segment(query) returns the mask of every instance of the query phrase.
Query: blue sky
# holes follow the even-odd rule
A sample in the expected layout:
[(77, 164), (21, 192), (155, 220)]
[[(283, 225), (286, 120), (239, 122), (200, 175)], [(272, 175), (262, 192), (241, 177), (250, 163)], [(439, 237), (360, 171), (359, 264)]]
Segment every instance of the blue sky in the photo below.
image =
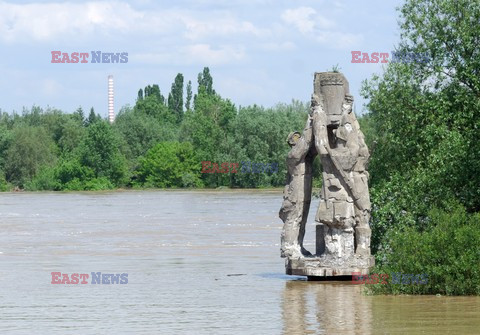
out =
[[(175, 75), (180, 72), (196, 86), (197, 74), (208, 65), (213, 77), (215, 90), (238, 105), (260, 104), (268, 107), (280, 102), (289, 102), (293, 99), (309, 101), (313, 86), (313, 73), (327, 70), (337, 63), (350, 82), (351, 93), (356, 97), (356, 113), (362, 112), (364, 102), (359, 95), (361, 81), (383, 71), (381, 64), (363, 64), (351, 63), (351, 51), (374, 52), (391, 52), (399, 41), (398, 14), (395, 9), (403, 1), (391, 0), (328, 1), (323, 0), (180, 0), (174, 1), (127, 0), (87, 2), (79, 1), (58, 2), (46, 1), (30, 1), (0, 2), (0, 93), (0, 108), (5, 112), (21, 111), (23, 107), (29, 108), (33, 105), (58, 108), (70, 113), (80, 106), (87, 110), (92, 107), (103, 116), (107, 116), (107, 76), (113, 73), (115, 82), (115, 112), (127, 104), (134, 105), (138, 89), (154, 83), (158, 83), (163, 94), (168, 94)], [(54, 49), (64, 52), (128, 52), (128, 63), (102, 64), (51, 64), (51, 53)]]

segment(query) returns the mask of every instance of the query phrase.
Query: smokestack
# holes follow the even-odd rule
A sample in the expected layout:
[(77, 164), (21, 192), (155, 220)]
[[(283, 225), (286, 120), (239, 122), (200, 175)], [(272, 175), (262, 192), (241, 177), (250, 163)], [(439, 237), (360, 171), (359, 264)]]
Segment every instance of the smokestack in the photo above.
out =
[(113, 79), (113, 75), (109, 75), (108, 78), (108, 118), (110, 123), (113, 123), (115, 118), (114, 105), (114, 94)]

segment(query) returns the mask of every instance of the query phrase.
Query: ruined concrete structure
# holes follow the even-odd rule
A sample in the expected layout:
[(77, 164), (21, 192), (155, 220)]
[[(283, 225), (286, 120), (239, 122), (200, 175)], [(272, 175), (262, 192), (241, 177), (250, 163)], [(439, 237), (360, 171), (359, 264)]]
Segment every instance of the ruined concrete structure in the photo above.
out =
[[(367, 165), (369, 158), (369, 152), (355, 115), (352, 110), (353, 98), (349, 93), (348, 82), (342, 73), (325, 72), (315, 73), (314, 88), (309, 115), (303, 134), (296, 132), (290, 134), (286, 142), (292, 147), (287, 157), (288, 177), (284, 192), (284, 199), (279, 215), (284, 223), (281, 239), (281, 256), (286, 258), (286, 274), (316, 277), (353, 275), (351, 273), (367, 274), (374, 263), (374, 257), (370, 255), (370, 241), (371, 231), (369, 226), (370, 206)], [(319, 205), (315, 218), (316, 226), (316, 248), (314, 256), (303, 247), (305, 227), (311, 203), (313, 159), (318, 155), (322, 166), (322, 187)]]

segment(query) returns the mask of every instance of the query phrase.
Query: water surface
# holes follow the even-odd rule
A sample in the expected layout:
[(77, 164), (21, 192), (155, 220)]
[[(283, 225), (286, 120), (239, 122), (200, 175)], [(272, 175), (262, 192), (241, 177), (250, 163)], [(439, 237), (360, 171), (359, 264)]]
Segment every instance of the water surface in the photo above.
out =
[[(102, 193), (0, 193), (0, 334), (285, 334), (476, 334), (480, 333), (480, 297), (390, 296), (364, 296), (361, 286), (342, 283), (307, 282), (298, 277), (285, 276), (283, 260), (279, 258), (279, 240), (282, 222), (277, 218), (282, 196), (279, 191), (119, 191)], [(51, 272), (74, 273), (128, 273), (128, 284), (98, 285), (87, 284), (67, 285), (52, 285)], [(313, 251), (313, 244), (308, 235), (313, 227), (307, 233), (307, 248)]]

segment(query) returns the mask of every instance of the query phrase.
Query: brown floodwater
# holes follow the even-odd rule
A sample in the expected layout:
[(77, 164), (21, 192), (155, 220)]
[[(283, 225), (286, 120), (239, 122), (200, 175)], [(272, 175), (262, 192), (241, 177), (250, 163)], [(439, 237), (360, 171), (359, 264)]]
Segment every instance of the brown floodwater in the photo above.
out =
[[(360, 285), (352, 285), (348, 282), (306, 282), (303, 278), (284, 275), (284, 261), (279, 256), (279, 242), (282, 223), (278, 217), (282, 196), (280, 191), (119, 191), (115, 192), (53, 193), (0, 193), (0, 334), (335, 334), (480, 334), (480, 297), (394, 296), (364, 296)], [(68, 273), (90, 274), (86, 284), (52, 284), (52, 272)], [(92, 273), (127, 274), (128, 284), (92, 284)], [(311, 224), (307, 229), (307, 248), (313, 249), (313, 228)]]

